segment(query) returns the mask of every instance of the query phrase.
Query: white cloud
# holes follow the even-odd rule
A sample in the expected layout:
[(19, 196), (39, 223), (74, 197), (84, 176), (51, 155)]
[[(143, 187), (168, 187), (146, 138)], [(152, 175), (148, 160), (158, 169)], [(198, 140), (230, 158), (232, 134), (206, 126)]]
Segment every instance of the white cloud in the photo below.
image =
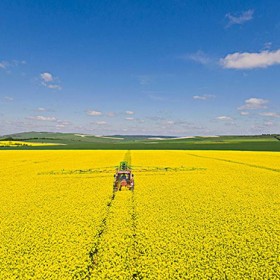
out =
[(240, 115), (244, 116), (249, 115), (249, 112), (243, 111), (242, 112), (241, 110)]
[(43, 72), (45, 73), (41, 73), (40, 75), (43, 81), (47, 83), (50, 82), (52, 82), (54, 79), (52, 74), (48, 72)]
[(211, 98), (215, 98), (215, 95), (197, 95), (193, 96), (193, 99), (198, 100), (206, 100)]
[(57, 122), (59, 125), (63, 125), (64, 127), (71, 124), (71, 122), (66, 120), (57, 120)]
[(132, 111), (126, 111), (125, 113), (128, 115), (133, 115), (135, 113)]
[(62, 88), (60, 85), (52, 84), (48, 85), (45, 85), (49, 88), (52, 89), (61, 90)]
[(232, 25), (239, 24), (239, 25), (249, 21), (253, 19), (254, 10), (251, 9), (241, 13), (239, 16), (235, 16), (229, 13), (224, 16), (229, 20), (227, 27), (231, 26)]
[(264, 99), (258, 98), (252, 98), (245, 100), (245, 104), (239, 107), (238, 110), (254, 110), (259, 109), (266, 108), (266, 104), (270, 101)]
[(187, 54), (183, 56), (180, 57), (184, 60), (191, 60), (197, 63), (205, 65), (206, 64), (210, 63), (211, 60), (210, 59), (205, 53), (201, 51), (197, 51), (196, 53), (191, 54)]
[(56, 128), (65, 128), (65, 125), (63, 124), (58, 124), (57, 123)]
[(230, 121), (233, 119), (231, 117), (227, 116), (219, 116), (215, 119), (226, 121)]
[(98, 122), (94, 122), (98, 125), (104, 125), (108, 123), (105, 121), (96, 121)]
[(232, 54), (228, 54), (225, 58), (220, 59), (220, 64), (221, 64), (223, 68), (232, 69), (244, 69), (265, 68), (273, 65), (280, 64), (280, 49), (279, 49), (275, 51), (271, 51), (265, 50), (258, 53), (250, 53), (246, 52), (242, 53), (237, 52)]
[(56, 121), (56, 118), (54, 117), (40, 116), (32, 116), (28, 118), (31, 119), (41, 121)]
[(93, 110), (89, 110), (88, 112), (87, 110), (87, 115), (92, 116), (98, 116), (102, 115), (102, 112)]
[(46, 109), (42, 107), (38, 107), (37, 110), (38, 111), (42, 111), (40, 112), (45, 111), (46, 111)]
[(132, 117), (126, 117), (125, 119), (131, 121), (135, 119)]
[(259, 113), (259, 115), (267, 117), (279, 118), (280, 116), (280, 114), (273, 112), (262, 112), (264, 113)]
[(55, 83), (54, 82), (59, 79), (54, 77), (51, 73), (47, 72), (43, 72), (45, 73), (41, 73), (40, 76), (42, 81), (41, 84), (46, 87), (50, 89), (59, 90), (63, 89), (62, 88), (59, 84)]

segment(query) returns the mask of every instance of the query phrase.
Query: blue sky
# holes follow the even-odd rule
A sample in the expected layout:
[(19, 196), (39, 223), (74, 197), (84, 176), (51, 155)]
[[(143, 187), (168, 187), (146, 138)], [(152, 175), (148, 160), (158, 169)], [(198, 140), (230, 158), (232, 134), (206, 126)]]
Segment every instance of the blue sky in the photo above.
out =
[(118, 134), (142, 134), (187, 136), (196, 135), (280, 133), (280, 1), (197, 1), (193, 0), (129, 1), (28, 0), (1, 0), (0, 7), (0, 135), (25, 131), (49, 131), (72, 132), (101, 135)]

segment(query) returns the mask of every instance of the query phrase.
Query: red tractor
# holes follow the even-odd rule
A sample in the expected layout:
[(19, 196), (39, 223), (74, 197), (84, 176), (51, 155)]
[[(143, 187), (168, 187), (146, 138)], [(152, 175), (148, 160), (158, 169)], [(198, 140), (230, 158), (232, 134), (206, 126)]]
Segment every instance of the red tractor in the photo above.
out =
[(116, 191), (121, 191), (123, 187), (129, 190), (134, 190), (134, 176), (130, 167), (129, 167), (127, 162), (123, 161), (124, 162), (121, 162), (119, 167), (116, 169), (116, 173), (114, 175), (115, 180), (114, 181), (113, 186), (113, 190)]

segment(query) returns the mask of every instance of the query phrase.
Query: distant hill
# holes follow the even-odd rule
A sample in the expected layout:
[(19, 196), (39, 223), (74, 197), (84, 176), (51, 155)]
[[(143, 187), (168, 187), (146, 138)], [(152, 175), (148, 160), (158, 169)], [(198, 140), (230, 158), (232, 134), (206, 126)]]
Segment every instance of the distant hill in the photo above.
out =
[(164, 149), (169, 150), (229, 150), (276, 151), (280, 151), (280, 135), (276, 134), (268, 135), (243, 135), (221, 136), (203, 136), (181, 137), (154, 135), (115, 135), (101, 136), (76, 133), (37, 132), (24, 132), (7, 135), (0, 137), (0, 141), (6, 140), (21, 141), (44, 143), (50, 143), (65, 144), (63, 145), (59, 145), (40, 147), (19, 147), (13, 148), (1, 147), (0, 149), (120, 149), (124, 150), (133, 149), (160, 150)]
[(37, 140), (42, 141), (49, 140), (53, 140), (57, 141), (58, 140), (67, 141), (90, 142), (114, 142), (135, 141), (139, 141), (155, 139), (170, 139), (176, 136), (164, 136), (142, 135), (106, 135), (102, 136), (76, 133), (70, 133), (48, 132), (31, 132), (26, 132), (18, 133), (7, 135), (0, 137), (0, 139), (11, 140)]

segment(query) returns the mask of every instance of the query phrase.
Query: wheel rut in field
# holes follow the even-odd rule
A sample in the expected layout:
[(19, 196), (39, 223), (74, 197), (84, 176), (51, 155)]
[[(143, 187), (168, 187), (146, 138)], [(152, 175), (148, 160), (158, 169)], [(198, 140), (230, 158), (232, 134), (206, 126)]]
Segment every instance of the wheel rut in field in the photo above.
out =
[(110, 210), (112, 206), (116, 196), (114, 192), (113, 192), (109, 202), (107, 202), (106, 211), (105, 217), (102, 219), (97, 231), (93, 239), (95, 241), (91, 249), (88, 254), (89, 254), (89, 258), (90, 262), (87, 268), (88, 276), (87, 278), (90, 279), (90, 276), (91, 272), (94, 268), (94, 266), (96, 262), (96, 257), (97, 257), (100, 245), (101, 239), (104, 233), (107, 226), (107, 222), (110, 212)]
[(186, 154), (196, 157), (197, 157), (215, 160), (231, 163), (235, 164), (244, 165), (249, 167), (262, 169), (271, 171), (276, 172), (280, 172), (280, 169), (263, 166), (252, 164), (236, 161), (220, 158), (205, 156), (198, 155), (189, 153)]
[(139, 270), (139, 266), (137, 262), (138, 257), (139, 259), (139, 254), (137, 238), (137, 226), (138, 228), (137, 221), (137, 215), (136, 208), (134, 190), (132, 193), (132, 209), (131, 213), (132, 229), (133, 250), (132, 265), (133, 263), (134, 271), (132, 275), (132, 279), (141, 279), (141, 274)]
[[(131, 257), (132, 261), (132, 265), (134, 269), (134, 270), (131, 276), (132, 279), (141, 279), (140, 272), (138, 269), (137, 260), (139, 256), (138, 257), (138, 252), (137, 233), (137, 215), (135, 199), (135, 193), (133, 189), (131, 192), (131, 204), (130, 215), (132, 231), (132, 236), (131, 234), (132, 242), (133, 254)], [(131, 156), (131, 152), (132, 151), (128, 150), (125, 155), (123, 160), (127, 162), (130, 167), (132, 162)]]
[[(127, 190), (119, 191), (113, 191), (110, 199), (107, 203), (105, 213), (101, 221), (93, 238), (92, 246), (88, 254), (88, 264), (86, 270), (76, 274), (73, 279), (94, 279), (100, 268), (103, 262), (111, 256), (106, 256), (104, 252), (111, 252), (111, 254), (121, 254), (125, 251), (127, 253), (122, 256), (124, 259), (128, 258), (127, 265), (124, 269), (131, 272), (131, 266), (134, 268), (130, 279), (140, 279), (139, 276), (140, 273), (137, 269), (137, 236), (136, 232), (137, 224), (137, 218), (135, 200), (134, 191)], [(110, 251), (110, 243), (105, 242), (112, 237), (112, 232), (116, 237), (123, 234), (127, 235), (127, 241), (124, 243), (118, 243), (118, 238), (114, 243), (118, 244), (114, 252)], [(125, 161), (131, 166), (131, 154), (128, 150), (123, 157), (123, 161)], [(127, 228), (129, 228), (129, 233), (127, 233)], [(119, 248), (122, 248), (120, 252), (118, 252)]]

